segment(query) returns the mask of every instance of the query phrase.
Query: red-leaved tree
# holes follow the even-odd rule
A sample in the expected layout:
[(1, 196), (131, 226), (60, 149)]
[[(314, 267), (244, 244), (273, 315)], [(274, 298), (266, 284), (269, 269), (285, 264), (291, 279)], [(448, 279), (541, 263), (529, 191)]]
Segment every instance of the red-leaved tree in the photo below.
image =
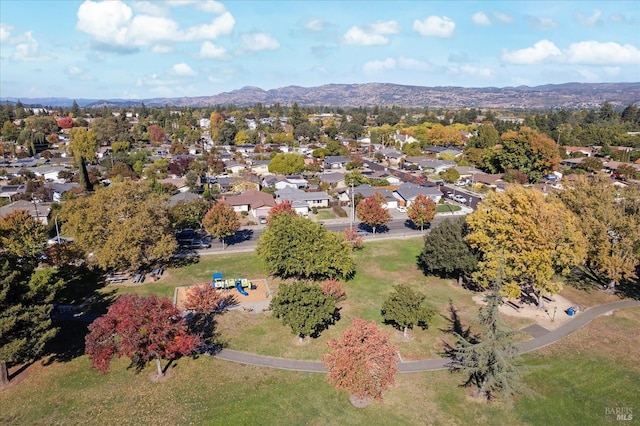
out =
[(293, 209), (290, 201), (283, 201), (285, 202), (278, 203), (270, 209), (268, 218), (267, 219), (268, 223), (270, 223), (270, 218), (275, 215), (283, 213), (295, 217), (297, 214)]
[(73, 118), (69, 117), (64, 117), (57, 120), (57, 124), (60, 128), (65, 129), (69, 129), (73, 127), (74, 126), (74, 122)]
[(339, 281), (335, 279), (328, 279), (320, 285), (323, 292), (330, 297), (336, 302), (346, 299), (346, 293), (343, 284)]
[(184, 304), (185, 309), (196, 312), (208, 313), (212, 312), (215, 313), (224, 310), (225, 306), (237, 304), (234, 294), (224, 294), (213, 286), (211, 283), (204, 283), (204, 284), (193, 286), (188, 289), (186, 293), (186, 300)]
[(350, 244), (353, 249), (357, 249), (361, 248), (363, 243), (363, 239), (357, 232), (354, 228), (346, 228), (343, 232), (346, 240)]
[(408, 216), (416, 226), (420, 226), (421, 230), (424, 230), (424, 225), (428, 224), (434, 219), (436, 212), (436, 204), (432, 199), (422, 194), (418, 194), (407, 210)]
[(92, 367), (106, 374), (113, 356), (128, 356), (140, 371), (151, 360), (156, 359), (158, 378), (164, 375), (161, 364), (161, 359), (173, 360), (180, 356), (191, 354), (199, 342), (199, 338), (189, 333), (184, 319), (168, 299), (151, 295), (146, 297), (133, 294), (121, 296), (109, 309), (107, 313), (93, 322), (89, 327), (89, 333), (85, 339), (85, 352), (90, 358)]
[(332, 350), (323, 357), (323, 361), (328, 371), (327, 380), (338, 390), (347, 390), (351, 396), (363, 400), (373, 399), (381, 400), (383, 392), (389, 388), (394, 382), (394, 377), (397, 370), (396, 347), (391, 343), (389, 334), (382, 331), (377, 327), (374, 321), (369, 322), (355, 317), (352, 321), (352, 327), (346, 330), (339, 339), (332, 339), (327, 344)]
[(379, 197), (373, 196), (363, 199), (357, 206), (356, 210), (358, 219), (373, 229), (374, 235), (377, 227), (387, 224), (391, 220), (391, 216), (388, 210), (381, 205)]
[(163, 128), (159, 126), (154, 124), (155, 125), (151, 125), (148, 129), (149, 138), (152, 144), (160, 144), (166, 141), (166, 134)]

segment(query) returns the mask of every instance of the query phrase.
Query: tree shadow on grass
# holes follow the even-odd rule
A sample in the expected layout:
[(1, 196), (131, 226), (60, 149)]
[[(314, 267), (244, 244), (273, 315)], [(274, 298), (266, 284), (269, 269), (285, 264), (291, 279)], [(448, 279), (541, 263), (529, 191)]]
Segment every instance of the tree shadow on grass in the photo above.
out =
[[(471, 333), (471, 327), (469, 326), (465, 328), (460, 317), (451, 300), (450, 299), (448, 308), (449, 316), (443, 315), (442, 316), (448, 323), (448, 327), (440, 329), (440, 331), (449, 335), (452, 335), (456, 342), (463, 340), (463, 339), (471, 344), (475, 344), (479, 342), (480, 335), (476, 333)], [(455, 359), (455, 345), (443, 339), (444, 348), (442, 354), (445, 358)]]

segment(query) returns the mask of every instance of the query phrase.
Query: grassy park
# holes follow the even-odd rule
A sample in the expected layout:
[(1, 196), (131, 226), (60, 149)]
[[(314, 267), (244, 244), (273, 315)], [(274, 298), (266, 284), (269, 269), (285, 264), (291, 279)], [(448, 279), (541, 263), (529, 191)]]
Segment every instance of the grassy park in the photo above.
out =
[[(43, 424), (154, 424), (162, 425), (203, 424), (309, 424), (313, 425), (364, 424), (601, 424), (609, 421), (604, 410), (609, 407), (640, 407), (637, 385), (640, 381), (640, 368), (637, 363), (637, 349), (640, 345), (640, 308), (622, 310), (599, 318), (561, 341), (524, 357), (524, 362), (533, 367), (525, 379), (533, 393), (517, 397), (512, 408), (498, 402), (490, 404), (470, 399), (459, 385), (463, 377), (444, 371), (396, 375), (396, 385), (385, 394), (385, 399), (362, 410), (350, 405), (347, 394), (335, 391), (324, 379), (324, 374), (282, 371), (225, 362), (208, 356), (180, 359), (168, 368), (169, 375), (162, 384), (149, 381), (153, 366), (139, 374), (128, 368), (129, 359), (114, 360), (108, 376), (89, 369), (88, 358), (69, 348), (73, 336), (62, 334), (52, 346), (51, 355), (31, 365), (13, 379), (10, 386), (0, 392), (0, 424), (32, 425)], [(350, 318), (358, 316), (381, 323), (380, 306), (395, 284), (404, 282), (423, 292), (439, 312), (429, 330), (413, 329), (408, 340), (389, 326), (381, 326), (391, 333), (405, 360), (436, 357), (446, 336), (448, 306), (450, 301), (460, 314), (464, 323), (474, 328), (477, 308), (471, 298), (473, 293), (447, 281), (425, 276), (417, 269), (415, 260), (423, 245), (420, 238), (369, 243), (356, 254), (357, 271), (354, 279), (346, 283), (347, 300), (341, 303), (341, 320), (316, 338), (299, 345), (289, 329), (267, 314), (250, 314), (240, 311), (227, 312), (219, 318), (218, 328), (227, 347), (269, 355), (305, 359), (319, 359), (326, 350), (327, 340), (338, 335), (350, 325)], [(199, 262), (167, 271), (160, 281), (139, 286), (115, 287), (119, 293), (134, 292), (172, 297), (174, 287), (209, 281), (214, 270), (229, 276), (253, 278), (266, 277), (266, 271), (253, 253), (202, 257)], [(599, 294), (567, 289), (572, 299), (580, 298), (580, 304), (595, 299), (605, 301)], [(278, 280), (270, 280), (271, 289), (277, 289)], [(512, 326), (519, 328), (527, 324), (511, 321)]]

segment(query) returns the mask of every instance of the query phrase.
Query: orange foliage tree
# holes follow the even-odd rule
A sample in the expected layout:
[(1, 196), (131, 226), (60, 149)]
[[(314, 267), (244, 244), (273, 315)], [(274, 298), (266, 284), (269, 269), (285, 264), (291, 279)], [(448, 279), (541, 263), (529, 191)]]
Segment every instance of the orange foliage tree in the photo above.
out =
[(373, 399), (382, 400), (382, 393), (394, 384), (394, 378), (397, 371), (396, 348), (390, 341), (390, 335), (378, 329), (374, 321), (369, 322), (356, 317), (352, 321), (352, 327), (346, 330), (339, 339), (332, 339), (327, 344), (332, 350), (323, 357), (323, 361), (328, 371), (327, 379), (336, 389), (348, 391), (351, 396), (364, 400)]

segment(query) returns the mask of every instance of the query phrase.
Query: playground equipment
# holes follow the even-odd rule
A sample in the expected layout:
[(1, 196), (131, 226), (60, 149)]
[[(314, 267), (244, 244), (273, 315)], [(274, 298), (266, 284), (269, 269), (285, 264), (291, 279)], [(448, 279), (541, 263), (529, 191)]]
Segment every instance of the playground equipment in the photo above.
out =
[(239, 293), (245, 296), (248, 296), (248, 293), (243, 288), (252, 288), (251, 283), (248, 279), (244, 278), (240, 279), (224, 279), (222, 273), (217, 272), (212, 275), (212, 286), (217, 289), (223, 289), (223, 290), (235, 288), (237, 289)]

